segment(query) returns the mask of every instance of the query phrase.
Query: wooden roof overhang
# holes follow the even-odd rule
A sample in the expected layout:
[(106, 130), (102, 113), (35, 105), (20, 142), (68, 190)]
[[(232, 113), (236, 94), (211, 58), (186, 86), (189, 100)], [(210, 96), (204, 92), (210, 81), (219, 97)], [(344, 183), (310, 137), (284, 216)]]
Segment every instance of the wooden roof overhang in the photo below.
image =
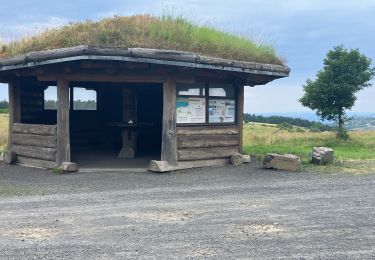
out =
[(182, 80), (191, 81), (201, 77), (230, 78), (244, 85), (263, 85), (275, 79), (289, 76), (290, 70), (287, 66), (261, 63), (238, 61), (205, 56), (189, 52), (154, 49), (134, 48), (119, 48), (97, 47), (83, 45), (74, 47), (35, 52), (0, 60), (0, 82), (6, 83), (20, 77), (36, 77), (40, 81), (55, 81), (61, 77), (71, 81), (89, 81), (130, 82), (164, 82), (167, 75), (178, 77)]

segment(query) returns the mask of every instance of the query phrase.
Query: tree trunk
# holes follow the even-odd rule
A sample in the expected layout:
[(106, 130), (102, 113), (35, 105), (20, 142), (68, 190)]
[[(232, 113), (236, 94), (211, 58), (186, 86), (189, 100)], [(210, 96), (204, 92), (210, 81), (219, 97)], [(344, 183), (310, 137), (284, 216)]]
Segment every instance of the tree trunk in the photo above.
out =
[(344, 112), (345, 111), (341, 110), (340, 111), (338, 114), (338, 130), (337, 137), (343, 140), (347, 140), (349, 137), (349, 136), (345, 128), (344, 127)]

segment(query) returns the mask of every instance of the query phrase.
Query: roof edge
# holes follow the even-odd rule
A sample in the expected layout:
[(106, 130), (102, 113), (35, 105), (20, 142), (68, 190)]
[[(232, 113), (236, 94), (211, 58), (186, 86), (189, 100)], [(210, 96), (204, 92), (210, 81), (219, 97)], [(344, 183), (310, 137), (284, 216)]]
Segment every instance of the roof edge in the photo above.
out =
[[(173, 61), (182, 63), (208, 65), (208, 69), (215, 69), (235, 68), (236, 71), (248, 73), (254, 73), (254, 71), (263, 72), (266, 74), (274, 73), (279, 76), (288, 76), (290, 72), (290, 67), (282, 65), (269, 64), (232, 60), (206, 56), (190, 52), (158, 49), (134, 48), (98, 47), (100, 46), (79, 45), (80, 46), (32, 52), (9, 58), (0, 59), (0, 71), (4, 71), (28, 67), (38, 66), (47, 61), (75, 57), (91, 56), (100, 58), (100, 56), (111, 57), (127, 57), (136, 62), (139, 57), (141, 62), (147, 60)], [(34, 66), (29, 66), (31, 62)]]

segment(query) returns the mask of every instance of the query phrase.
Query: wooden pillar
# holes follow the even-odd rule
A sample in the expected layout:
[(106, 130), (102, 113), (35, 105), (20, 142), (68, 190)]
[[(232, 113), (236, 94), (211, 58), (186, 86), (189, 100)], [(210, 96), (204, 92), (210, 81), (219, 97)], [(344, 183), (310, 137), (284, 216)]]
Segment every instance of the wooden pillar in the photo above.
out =
[[(135, 89), (131, 89), (123, 88), (122, 91), (122, 97), (123, 95), (122, 102), (123, 102), (122, 107), (123, 107), (122, 112), (122, 119), (124, 123), (138, 125), (137, 118), (137, 95)], [(126, 128), (122, 131), (122, 148), (118, 156), (120, 158), (134, 158), (137, 148), (138, 130), (130, 127)]]
[(243, 122), (244, 104), (244, 86), (240, 85), (238, 87), (238, 98), (237, 111), (238, 115), (237, 116), (239, 131), (239, 145), (238, 152), (242, 154), (243, 150)]
[(70, 162), (70, 143), (69, 120), (69, 81), (61, 79), (57, 81), (57, 152), (56, 161), (57, 165), (60, 165), (64, 162)]
[(16, 123), (20, 123), (21, 117), (20, 96), (20, 83), (18, 80), (8, 84), (9, 104), (9, 126), (8, 131), (9, 129), (8, 136), (8, 150), (10, 150), (12, 146), (13, 141), (13, 124)]
[(167, 162), (172, 165), (177, 163), (177, 150), (176, 119), (176, 80), (169, 78), (163, 83), (163, 108), (162, 131), (162, 143), (161, 160)]

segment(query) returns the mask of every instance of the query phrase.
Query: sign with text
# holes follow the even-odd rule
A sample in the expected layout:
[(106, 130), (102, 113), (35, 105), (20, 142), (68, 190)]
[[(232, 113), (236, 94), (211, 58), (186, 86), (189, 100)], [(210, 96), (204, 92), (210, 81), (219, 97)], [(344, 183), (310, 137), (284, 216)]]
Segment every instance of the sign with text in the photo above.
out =
[(221, 99), (210, 99), (209, 102), (209, 123), (234, 123), (235, 121), (235, 100)]
[(178, 124), (185, 123), (205, 123), (206, 121), (206, 103), (205, 98), (200, 98), (186, 97), (188, 98), (182, 97), (178, 97), (176, 100), (176, 108), (177, 112), (176, 114), (177, 118), (177, 122)]

